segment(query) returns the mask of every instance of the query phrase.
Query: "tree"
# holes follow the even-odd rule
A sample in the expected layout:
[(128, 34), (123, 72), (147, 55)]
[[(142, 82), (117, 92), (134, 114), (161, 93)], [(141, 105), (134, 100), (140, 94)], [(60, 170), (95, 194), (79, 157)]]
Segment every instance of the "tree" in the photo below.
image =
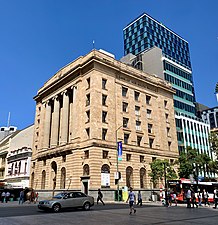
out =
[(212, 131), (211, 132), (209, 136), (210, 147), (213, 152), (214, 152), (217, 157), (218, 157), (218, 132)]
[(179, 165), (179, 176), (182, 178), (189, 178), (191, 174), (194, 174), (196, 178), (197, 175), (198, 177), (199, 171), (199, 170), (203, 170), (205, 175), (207, 169), (208, 171), (210, 168), (210, 164), (211, 166), (213, 165), (212, 161), (208, 155), (204, 153), (200, 154), (198, 152), (196, 149), (191, 149), (193, 148), (189, 147), (186, 150), (186, 152), (182, 152), (179, 157), (178, 159)]
[(177, 179), (177, 175), (174, 169), (170, 164), (168, 160), (163, 160), (157, 159), (150, 163), (151, 171), (149, 174), (150, 178), (151, 176), (151, 180), (153, 183), (155, 188), (159, 181), (163, 182), (164, 176), (164, 163), (166, 166), (166, 178), (169, 179)]

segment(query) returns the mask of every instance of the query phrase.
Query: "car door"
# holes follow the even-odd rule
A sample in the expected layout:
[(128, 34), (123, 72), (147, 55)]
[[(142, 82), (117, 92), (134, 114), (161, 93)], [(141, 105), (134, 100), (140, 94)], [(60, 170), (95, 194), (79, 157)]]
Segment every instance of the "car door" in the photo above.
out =
[(76, 192), (75, 191), (74, 196), (76, 207), (82, 207), (87, 197), (82, 193), (80, 192)]
[(63, 208), (74, 207), (73, 205), (72, 207), (74, 194), (72, 193), (67, 193), (63, 199), (62, 200), (62, 206)]

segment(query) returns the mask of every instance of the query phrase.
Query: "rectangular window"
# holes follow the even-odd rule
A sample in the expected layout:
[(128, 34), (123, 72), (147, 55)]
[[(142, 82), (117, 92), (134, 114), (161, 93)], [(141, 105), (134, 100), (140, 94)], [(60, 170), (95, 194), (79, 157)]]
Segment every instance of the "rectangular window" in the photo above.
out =
[(148, 124), (148, 133), (152, 134), (150, 133), (152, 133), (152, 129), (153, 125), (152, 124)]
[(102, 122), (105, 123), (106, 123), (107, 112), (106, 111), (102, 111)]
[(90, 128), (86, 128), (86, 132), (89, 139), (90, 136)]
[(139, 101), (139, 99), (140, 93), (136, 91), (134, 93), (134, 97), (135, 101)]
[(139, 116), (140, 114), (140, 107), (139, 106), (135, 106), (135, 115)]
[(127, 97), (127, 95), (128, 89), (124, 87), (122, 87), (122, 95), (123, 97)]
[(146, 95), (146, 104), (149, 105), (151, 104), (151, 96)]
[(143, 163), (145, 162), (144, 157), (145, 156), (140, 155), (140, 162)]
[(90, 94), (87, 94), (86, 97), (86, 106), (89, 106), (90, 104)]
[(103, 127), (102, 132), (102, 140), (106, 140), (107, 129), (104, 129)]
[(128, 127), (128, 123), (129, 119), (127, 118), (123, 118), (123, 127), (126, 128)]
[(141, 121), (138, 121), (137, 119), (136, 124), (136, 130), (140, 131), (141, 129)]
[(106, 79), (102, 79), (102, 89), (106, 90), (104, 89), (106, 89), (106, 85), (107, 81)]
[(149, 138), (149, 147), (152, 148), (153, 148), (153, 144), (154, 140), (155, 139)]
[(168, 104), (167, 100), (164, 100), (164, 107), (167, 108), (167, 102)]
[(87, 89), (91, 88), (90, 87), (90, 78), (87, 78)]
[(167, 136), (170, 136), (170, 129), (171, 128), (167, 127)]
[(169, 122), (168, 117), (169, 119), (169, 114), (166, 113), (165, 115), (166, 119), (166, 122)]
[(90, 110), (88, 110), (87, 112), (86, 110), (87, 119), (86, 123), (90, 122)]
[(151, 119), (151, 114), (152, 110), (148, 109), (147, 110), (147, 118), (150, 119)]
[(124, 134), (124, 144), (128, 144), (129, 136), (129, 134)]
[(87, 159), (89, 158), (89, 150), (85, 150), (87, 151), (84, 151), (84, 158)]
[(129, 103), (123, 102), (122, 106), (123, 110), (123, 112), (127, 112), (128, 104)]
[(171, 148), (171, 142), (168, 142), (168, 149), (170, 152)]
[(105, 159), (109, 158), (108, 157), (108, 151), (103, 150), (102, 154), (102, 158)]
[(131, 154), (126, 154), (126, 161), (130, 161), (131, 159)]
[(141, 136), (137, 136), (137, 146), (141, 146), (141, 142), (142, 138)]
[(106, 106), (107, 95), (104, 95), (103, 93), (102, 98), (102, 105), (105, 106)]

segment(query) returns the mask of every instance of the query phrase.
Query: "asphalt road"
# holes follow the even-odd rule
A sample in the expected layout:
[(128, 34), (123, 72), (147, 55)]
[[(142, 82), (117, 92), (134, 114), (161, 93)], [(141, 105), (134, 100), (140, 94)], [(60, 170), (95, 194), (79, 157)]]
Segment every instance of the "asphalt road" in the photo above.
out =
[(37, 225), (41, 224), (62, 225), (68, 224), (75, 225), (91, 224), (92, 225), (153, 225), (159, 224), (174, 225), (208, 225), (218, 224), (218, 209), (214, 209), (211, 207), (204, 207), (187, 209), (186, 207), (182, 206), (172, 207), (168, 208), (161, 206), (158, 204), (147, 204), (142, 207), (137, 207), (137, 214), (129, 215), (128, 204), (106, 204), (106, 206), (96, 205), (89, 211), (77, 210), (66, 210), (59, 213), (44, 212), (37, 209), (36, 205), (31, 205), (7, 207), (8, 206), (0, 207), (0, 225)]

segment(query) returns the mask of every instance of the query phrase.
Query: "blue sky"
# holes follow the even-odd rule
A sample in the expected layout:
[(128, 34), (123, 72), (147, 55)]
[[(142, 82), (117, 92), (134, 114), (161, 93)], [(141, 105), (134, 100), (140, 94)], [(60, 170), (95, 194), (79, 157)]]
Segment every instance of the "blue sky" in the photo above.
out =
[(40, 87), (53, 75), (62, 67), (77, 58), (78, 56), (86, 54), (92, 49), (92, 40), (95, 40), (95, 49), (103, 49), (114, 54), (117, 60), (123, 56), (123, 35), (122, 30), (128, 23), (144, 12), (147, 13), (177, 33), (189, 42), (195, 89), (197, 101), (210, 107), (214, 107), (218, 105), (214, 94), (215, 85), (218, 80), (218, 1), (214, 0), (135, 0), (92, 0), (75, 1), (69, 0), (0, 0), (0, 75), (1, 79), (0, 106), (0, 126), (6, 126), (9, 112), (11, 113), (11, 117), (10, 124), (16, 126), (21, 129), (34, 123), (35, 111), (35, 103), (33, 99)]

